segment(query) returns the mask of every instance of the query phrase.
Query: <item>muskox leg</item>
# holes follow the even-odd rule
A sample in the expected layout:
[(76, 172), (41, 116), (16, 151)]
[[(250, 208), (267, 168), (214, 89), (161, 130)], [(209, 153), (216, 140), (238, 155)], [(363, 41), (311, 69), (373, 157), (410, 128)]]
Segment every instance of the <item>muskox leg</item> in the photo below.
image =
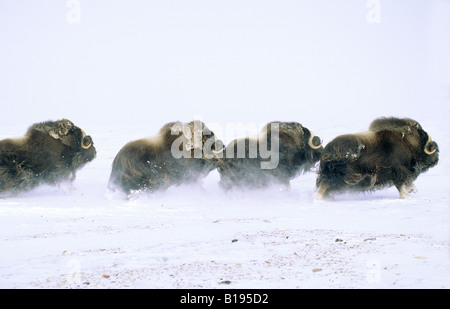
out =
[(410, 183), (405, 184), (405, 189), (406, 189), (408, 193), (416, 193), (417, 191), (417, 189), (413, 183), (412, 182)]
[(289, 181), (285, 182), (282, 182), (280, 186), (280, 191), (282, 191), (288, 193), (291, 191), (291, 186)]
[(415, 185), (411, 182), (400, 185), (396, 185), (396, 187), (399, 192), (400, 198), (402, 199), (411, 197), (410, 193), (414, 193), (417, 192)]
[(320, 184), (317, 192), (315, 195), (315, 199), (319, 200), (328, 199), (333, 200), (333, 198), (330, 194), (329, 192), (329, 188), (323, 184)]
[(58, 188), (64, 192), (64, 193), (68, 194), (79, 195), (77, 196), (81, 195), (81, 194), (71, 181), (66, 180), (59, 183), (58, 184)]
[(410, 198), (410, 194), (409, 193), (406, 185), (404, 183), (403, 185), (397, 186), (396, 187), (399, 192), (400, 198), (402, 199), (406, 198)]

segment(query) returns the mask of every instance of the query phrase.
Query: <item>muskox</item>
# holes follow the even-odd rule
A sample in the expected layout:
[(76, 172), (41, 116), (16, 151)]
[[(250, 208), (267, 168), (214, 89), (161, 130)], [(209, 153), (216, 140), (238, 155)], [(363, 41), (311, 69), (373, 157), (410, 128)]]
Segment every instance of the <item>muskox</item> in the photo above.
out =
[(162, 128), (157, 136), (137, 140), (128, 143), (120, 150), (113, 161), (111, 174), (108, 187), (112, 191), (122, 191), (128, 196), (146, 192), (150, 193), (166, 189), (174, 185), (197, 183), (216, 168), (216, 154), (223, 152), (223, 145), (207, 127), (202, 121), (193, 121), (188, 123), (176, 122), (168, 123)]
[(218, 169), (220, 176), (220, 185), (224, 190), (237, 189), (257, 189), (266, 188), (272, 185), (279, 185), (283, 189), (289, 189), (291, 180), (302, 172), (310, 170), (319, 160), (323, 148), (320, 138), (316, 136), (307, 128), (296, 122), (271, 122), (265, 125), (257, 137), (238, 139), (231, 142), (224, 151), (223, 158), (218, 161)]
[(409, 197), (411, 192), (416, 191), (413, 183), (421, 173), (438, 164), (439, 152), (437, 143), (433, 141), (428, 133), (424, 131), (419, 123), (411, 119), (390, 117), (377, 119), (373, 121), (367, 132), (339, 136), (326, 145), (320, 161), (319, 172), (317, 183), (318, 190), (317, 194), (320, 199), (330, 197), (330, 193), (345, 191), (370, 191), (387, 187), (394, 186), (398, 189), (401, 198)]
[(7, 139), (0, 141), (0, 193), (7, 193), (16, 194), (28, 191), (42, 184), (56, 185), (63, 184), (72, 184), (76, 176), (76, 172), (86, 164), (94, 159), (97, 154), (91, 137), (86, 135), (84, 131), (68, 120), (63, 119), (58, 121), (50, 121), (34, 124), (29, 128), (24, 137), (13, 139)]

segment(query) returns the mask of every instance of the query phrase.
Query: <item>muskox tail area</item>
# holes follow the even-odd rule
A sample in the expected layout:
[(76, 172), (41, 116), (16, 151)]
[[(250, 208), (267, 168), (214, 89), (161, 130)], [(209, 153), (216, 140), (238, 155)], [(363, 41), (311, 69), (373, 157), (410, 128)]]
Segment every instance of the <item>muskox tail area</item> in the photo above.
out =
[(319, 175), (317, 179), (316, 184), (319, 189), (321, 195), (326, 196), (326, 192), (334, 191), (345, 188), (347, 184), (345, 180), (347, 176), (347, 170), (348, 164), (346, 160), (333, 160), (329, 161), (321, 161), (319, 169)]
[(128, 195), (135, 191), (142, 191), (147, 189), (149, 180), (148, 177), (145, 177), (148, 167), (148, 163), (147, 165), (142, 162), (140, 150), (136, 152), (134, 147), (129, 147), (125, 146), (116, 156), (112, 165), (112, 169), (108, 185), (108, 189), (111, 191), (120, 191)]
[(127, 196), (134, 192), (147, 190), (147, 181), (141, 172), (141, 169), (130, 161), (123, 158), (119, 158), (114, 161), (108, 185), (108, 189), (112, 191), (117, 191), (125, 193)]
[(376, 175), (366, 175), (352, 169), (349, 164), (348, 160), (342, 159), (337, 160), (321, 161), (319, 171), (319, 175), (316, 182), (318, 189), (318, 198), (329, 198), (331, 193), (347, 190), (347, 189), (351, 188), (364, 191), (372, 189), (377, 179)]
[(324, 150), (320, 160), (319, 173), (316, 183), (318, 190), (319, 198), (324, 198), (328, 197), (330, 193), (347, 189), (350, 187), (354, 188), (359, 187), (365, 190), (373, 186), (376, 179), (370, 176), (364, 175), (361, 170), (355, 168), (352, 163), (360, 159), (364, 152), (365, 146), (360, 138), (354, 138), (348, 134), (337, 138), (328, 144)]
[(123, 161), (119, 153), (115, 158), (113, 162), (112, 167), (111, 173), (108, 184), (108, 189), (112, 191), (123, 191), (128, 194), (124, 189), (123, 185), (124, 179), (124, 173), (126, 170), (126, 162)]
[(36, 177), (36, 173), (31, 170), (27, 165), (26, 161), (22, 158), (14, 154), (0, 150), (0, 193), (4, 193), (9, 192), (15, 194), (26, 191), (28, 191), (39, 185), (40, 181), (40, 177)]

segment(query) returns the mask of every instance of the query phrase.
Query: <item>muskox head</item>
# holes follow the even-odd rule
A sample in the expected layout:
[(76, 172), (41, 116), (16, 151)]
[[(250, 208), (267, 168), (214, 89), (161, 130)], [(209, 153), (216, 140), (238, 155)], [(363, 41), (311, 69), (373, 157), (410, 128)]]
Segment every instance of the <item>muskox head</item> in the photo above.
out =
[(160, 135), (166, 136), (166, 142), (171, 143), (171, 150), (174, 158), (194, 158), (208, 160), (214, 160), (216, 157), (220, 157), (224, 149), (222, 142), (216, 138), (215, 134), (201, 121), (195, 120), (188, 123), (179, 122), (169, 123), (161, 129)]
[(387, 131), (391, 131), (400, 133), (402, 138), (410, 145), (411, 151), (415, 153), (415, 159), (421, 172), (437, 164), (439, 157), (439, 151), (437, 143), (433, 141), (430, 135), (424, 131), (421, 125), (416, 121), (409, 118), (401, 118), (389, 117), (387, 118), (380, 118), (373, 121), (368, 129), (373, 132)]
[[(44, 146), (47, 140), (51, 140), (47, 143), (56, 148), (60, 149), (60, 151), (70, 153), (72, 162), (71, 169), (75, 170), (95, 158), (96, 154), (96, 150), (93, 144), (92, 138), (85, 133), (82, 129), (74, 125), (70, 120), (64, 119), (56, 121), (50, 121), (33, 125), (28, 131), (27, 135), (42, 141)], [(42, 134), (37, 135), (38, 132)]]
[(267, 131), (268, 140), (272, 138), (273, 130), (278, 128), (278, 140), (280, 152), (280, 158), (285, 159), (287, 164), (294, 166), (302, 165), (304, 170), (308, 170), (318, 162), (323, 149), (321, 139), (307, 128), (296, 122), (270, 122), (266, 126), (262, 131)]
[[(266, 168), (261, 164), (262, 169), (276, 169), (279, 165), (280, 169), (290, 171), (292, 178), (299, 170), (309, 170), (320, 158), (321, 151), (323, 150), (322, 143), (319, 137), (314, 135), (314, 133), (297, 122), (277, 122), (271, 122), (265, 125), (257, 138), (260, 158), (269, 156), (271, 164), (268, 164)], [(267, 148), (269, 154), (264, 154)]]

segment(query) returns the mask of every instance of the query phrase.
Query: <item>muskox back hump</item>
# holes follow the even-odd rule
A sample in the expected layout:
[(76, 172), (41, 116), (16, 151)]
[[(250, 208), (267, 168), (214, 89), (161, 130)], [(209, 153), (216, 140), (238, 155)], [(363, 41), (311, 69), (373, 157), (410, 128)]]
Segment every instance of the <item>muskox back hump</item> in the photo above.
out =
[(326, 145), (323, 152), (321, 157), (321, 161), (340, 160), (349, 160), (356, 159), (367, 146), (364, 140), (369, 139), (374, 139), (375, 137), (373, 133), (369, 132), (365, 132), (360, 134), (360, 136), (356, 135), (343, 135), (336, 138)]

